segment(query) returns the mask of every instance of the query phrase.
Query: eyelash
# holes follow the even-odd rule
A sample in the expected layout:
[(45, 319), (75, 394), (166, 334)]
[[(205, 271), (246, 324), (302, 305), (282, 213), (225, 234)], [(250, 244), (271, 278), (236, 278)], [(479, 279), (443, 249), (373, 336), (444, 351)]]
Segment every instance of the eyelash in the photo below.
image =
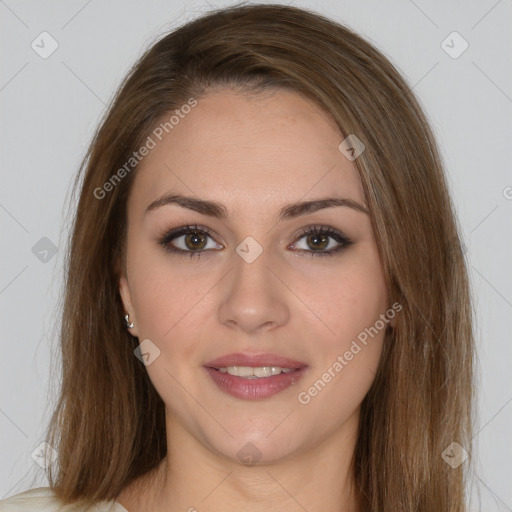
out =
[[(200, 258), (205, 253), (210, 251), (210, 249), (206, 249), (195, 251), (185, 250), (173, 247), (170, 242), (179, 237), (188, 234), (206, 234), (213, 239), (213, 233), (207, 228), (196, 224), (179, 227), (166, 232), (158, 239), (158, 243), (168, 252), (181, 256), (193, 258), (193, 257)], [(351, 239), (339, 231), (329, 226), (315, 225), (306, 228), (299, 233), (297, 241), (309, 235), (316, 234), (326, 234), (340, 244), (336, 248), (322, 251), (313, 251), (302, 249), (298, 249), (298, 251), (307, 253), (309, 257), (326, 256), (332, 256), (342, 252), (354, 243)]]

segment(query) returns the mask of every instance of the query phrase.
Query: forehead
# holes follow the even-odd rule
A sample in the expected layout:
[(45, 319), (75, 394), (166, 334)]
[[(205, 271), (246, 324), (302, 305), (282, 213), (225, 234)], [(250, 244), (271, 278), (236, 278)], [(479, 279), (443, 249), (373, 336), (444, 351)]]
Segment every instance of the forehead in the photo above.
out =
[[(322, 111), (317, 105), (294, 92), (278, 90), (262, 95), (249, 95), (229, 90), (219, 90), (197, 99), (197, 105), (175, 118), (172, 128), (167, 128), (160, 140), (151, 134), (156, 145), (140, 163), (130, 194), (129, 208), (141, 210), (163, 193), (173, 191), (223, 202), (231, 212), (256, 211), (261, 207), (277, 209), (281, 204), (302, 199), (310, 199), (335, 193), (363, 203), (364, 197), (357, 169), (338, 149), (343, 136), (332, 118)], [(166, 115), (163, 120), (168, 121), (171, 115)]]

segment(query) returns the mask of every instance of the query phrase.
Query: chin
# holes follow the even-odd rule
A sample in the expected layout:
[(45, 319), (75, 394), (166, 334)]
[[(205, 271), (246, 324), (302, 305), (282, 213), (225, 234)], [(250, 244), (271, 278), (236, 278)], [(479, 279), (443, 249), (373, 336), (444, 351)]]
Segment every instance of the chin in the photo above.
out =
[(207, 441), (207, 447), (218, 454), (236, 463), (248, 466), (277, 463), (284, 460), (300, 451), (303, 446), (297, 434), (298, 428), (293, 431), (290, 429), (291, 425), (279, 425), (287, 415), (280, 414), (274, 417), (260, 418), (251, 418), (243, 422), (230, 423), (225, 425), (226, 429), (231, 433), (232, 437), (226, 434)]
[(300, 449), (300, 445), (297, 445), (297, 440), (294, 440), (293, 446), (284, 443), (282, 438), (276, 438), (272, 443), (269, 439), (261, 438), (242, 438), (238, 437), (235, 441), (230, 443), (230, 451), (222, 454), (234, 462), (243, 466), (266, 465), (282, 462), (294, 455)]

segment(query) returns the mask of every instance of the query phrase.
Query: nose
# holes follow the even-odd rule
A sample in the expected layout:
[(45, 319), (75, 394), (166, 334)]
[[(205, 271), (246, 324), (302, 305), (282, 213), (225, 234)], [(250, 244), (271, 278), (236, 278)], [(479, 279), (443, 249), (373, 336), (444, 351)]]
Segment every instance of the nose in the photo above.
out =
[(288, 302), (291, 294), (284, 284), (275, 265), (271, 268), (264, 252), (253, 263), (248, 263), (236, 254), (233, 258), (233, 267), (226, 277), (227, 284), (223, 290), (223, 296), (218, 311), (218, 318), (221, 323), (231, 328), (237, 329), (247, 334), (255, 334), (268, 330), (272, 330), (284, 325), (289, 321), (290, 313)]

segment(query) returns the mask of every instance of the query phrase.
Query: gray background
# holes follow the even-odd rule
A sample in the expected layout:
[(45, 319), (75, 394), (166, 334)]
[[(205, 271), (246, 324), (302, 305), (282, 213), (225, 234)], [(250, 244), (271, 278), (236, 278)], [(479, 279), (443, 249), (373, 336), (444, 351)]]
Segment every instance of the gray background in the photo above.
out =
[[(131, 64), (159, 35), (211, 8), (205, 1), (119, 1), (77, 0), (62, 2), (0, 0), (0, 103), (1, 107), (0, 270), (0, 303), (3, 355), (0, 359), (0, 498), (46, 482), (43, 470), (30, 456), (44, 440), (44, 431), (59, 382), (51, 376), (51, 355), (56, 349), (64, 245), (69, 222), (67, 210), (71, 182), (107, 103)], [(479, 398), (474, 453), (477, 462), (472, 469), (471, 509), (484, 511), (512, 511), (512, 381), (510, 364), (512, 360), (511, 326), (512, 300), (512, 182), (511, 163), (512, 122), (512, 0), (457, 1), (395, 0), (352, 0), (348, 1), (298, 1), (293, 4), (313, 9), (350, 26), (384, 52), (405, 76), (423, 104), (439, 141), (464, 238), (475, 301), (479, 366)], [(30, 46), (34, 40), (42, 48), (40, 33), (46, 31), (59, 43), (56, 51), (45, 60)], [(447, 37), (456, 30), (470, 46), (455, 59), (444, 50), (448, 44), (452, 53), (460, 53), (462, 41)], [(51, 42), (47, 38), (43, 46), (48, 50)], [(217, 7), (235, 2), (217, 2)]]

